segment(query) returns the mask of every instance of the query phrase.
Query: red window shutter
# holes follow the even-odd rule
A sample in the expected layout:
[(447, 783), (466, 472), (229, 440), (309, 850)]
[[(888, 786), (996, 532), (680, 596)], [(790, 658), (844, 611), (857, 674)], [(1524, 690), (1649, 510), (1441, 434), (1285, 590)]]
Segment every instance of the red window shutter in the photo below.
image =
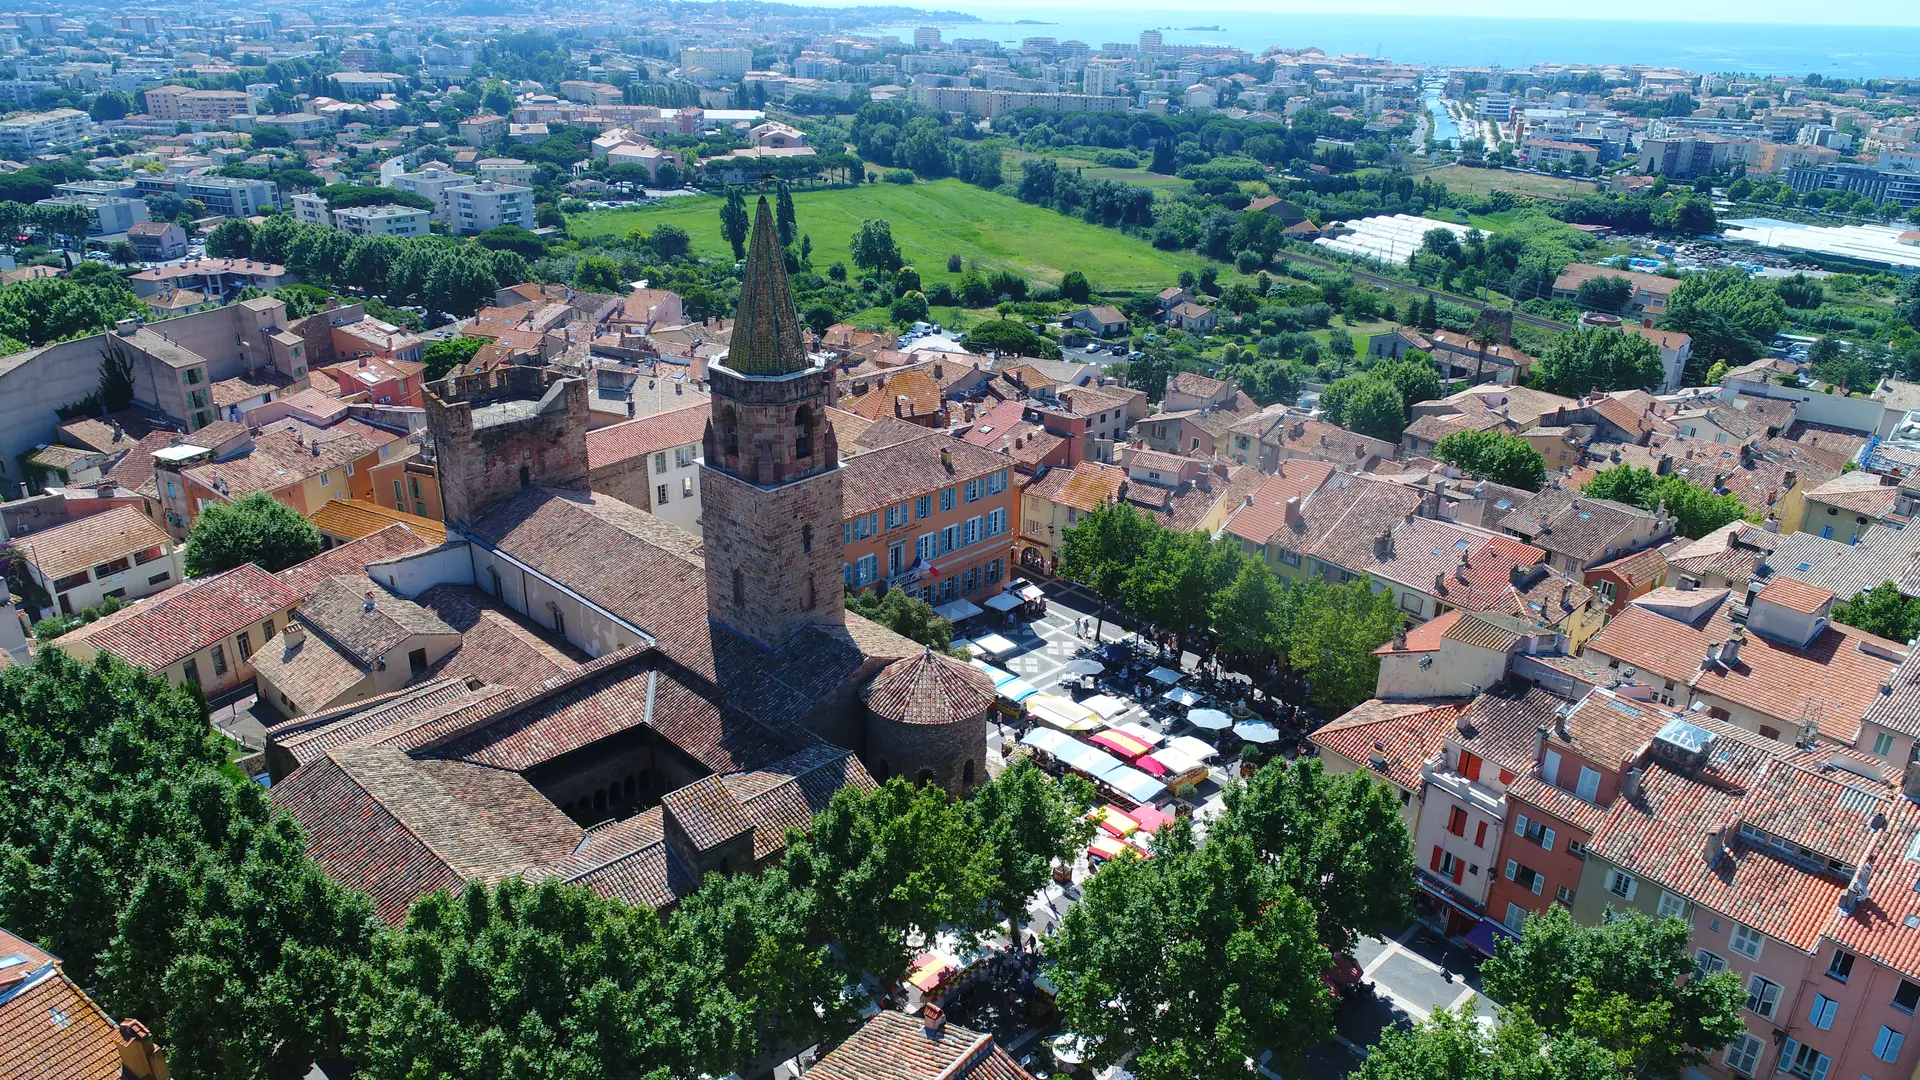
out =
[(1440, 869), (1442, 857), (1442, 848), (1437, 845), (1433, 847), (1430, 868), (1437, 873)]
[(1447, 832), (1457, 836), (1464, 836), (1466, 817), (1465, 811), (1458, 807), (1454, 807), (1449, 809), (1449, 817), (1447, 825)]
[(1487, 823), (1483, 821), (1478, 824), (1475, 841), (1475, 845), (1484, 847), (1488, 829)]
[(1460, 773), (1473, 782), (1479, 779), (1481, 765), (1481, 760), (1477, 755), (1463, 750), (1460, 755)]
[(1502, 785), (1509, 785), (1515, 778), (1515, 774), (1510, 771), (1503, 768), (1499, 773), (1499, 778)]
[(1452, 880), (1457, 884), (1461, 883), (1463, 878), (1465, 867), (1464, 860), (1456, 859), (1454, 862)]

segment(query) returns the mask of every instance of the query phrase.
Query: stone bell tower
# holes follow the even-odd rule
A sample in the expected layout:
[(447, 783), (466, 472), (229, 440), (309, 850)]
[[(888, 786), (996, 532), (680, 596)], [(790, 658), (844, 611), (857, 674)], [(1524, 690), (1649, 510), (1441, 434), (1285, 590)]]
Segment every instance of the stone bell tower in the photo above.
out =
[(709, 619), (734, 634), (775, 650), (808, 624), (844, 624), (842, 553), (843, 494), (835, 432), (825, 412), (833, 397), (830, 373), (809, 361), (768, 202), (763, 196), (757, 207), (730, 347), (725, 362), (708, 365), (713, 411), (704, 434), (704, 459), (700, 484)]

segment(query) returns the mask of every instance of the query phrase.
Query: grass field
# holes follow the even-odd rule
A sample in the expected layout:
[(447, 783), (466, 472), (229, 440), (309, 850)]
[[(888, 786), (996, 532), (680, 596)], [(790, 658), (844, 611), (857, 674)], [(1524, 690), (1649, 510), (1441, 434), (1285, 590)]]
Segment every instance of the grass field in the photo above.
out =
[[(1008, 144), (1003, 149), (1003, 167), (1009, 176), (1015, 176), (1027, 161), (1043, 156), (1051, 158), (1062, 168), (1079, 170), (1088, 180), (1106, 179), (1175, 192), (1191, 187), (1191, 181), (1151, 172), (1144, 166), (1128, 169), (1100, 165), (1094, 156), (1098, 152), (1092, 148), (1069, 147), (1037, 153)], [(1144, 159), (1147, 155), (1135, 154)]]
[[(1175, 281), (1181, 269), (1200, 270), (1209, 261), (1190, 251), (1165, 253), (1138, 239), (950, 179), (911, 185), (875, 184), (794, 194), (798, 231), (811, 237), (813, 264), (821, 269), (838, 260), (852, 268), (847, 245), (863, 219), (886, 218), (906, 260), (918, 269), (926, 286), (959, 279), (946, 271), (947, 256), (956, 253), (983, 271), (1006, 268), (1046, 284), (1057, 284), (1066, 271), (1079, 268), (1100, 293), (1156, 291)], [(716, 258), (731, 253), (720, 234), (718, 196), (689, 196), (644, 209), (596, 211), (569, 217), (569, 230), (578, 237), (619, 233), (671, 223), (688, 231), (697, 254)], [(1223, 281), (1237, 276), (1223, 267)]]
[(1450, 165), (1420, 173), (1418, 177), (1437, 181), (1454, 190), (1478, 194), (1487, 194), (1499, 189), (1523, 195), (1551, 198), (1572, 198), (1594, 193), (1598, 187), (1593, 182), (1541, 175), (1515, 173), (1497, 169), (1482, 169), (1456, 165)]

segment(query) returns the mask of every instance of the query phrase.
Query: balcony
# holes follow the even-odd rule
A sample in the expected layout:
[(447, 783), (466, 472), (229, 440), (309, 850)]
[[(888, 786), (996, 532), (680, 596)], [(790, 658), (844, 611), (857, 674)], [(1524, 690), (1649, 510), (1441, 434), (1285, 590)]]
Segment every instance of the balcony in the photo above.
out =
[[(1422, 775), (1428, 782), (1441, 789), (1457, 801), (1497, 820), (1505, 821), (1506, 794), (1468, 779), (1447, 765), (1444, 755), (1437, 753), (1422, 765)], [(1498, 768), (1488, 763), (1482, 768)]]

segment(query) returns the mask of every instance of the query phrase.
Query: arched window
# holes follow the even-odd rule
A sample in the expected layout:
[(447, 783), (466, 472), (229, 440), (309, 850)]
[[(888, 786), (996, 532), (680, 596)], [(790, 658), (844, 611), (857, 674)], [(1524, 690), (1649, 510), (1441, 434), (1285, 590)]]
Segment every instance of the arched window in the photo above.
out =
[(742, 569), (734, 568), (732, 578), (733, 604), (738, 605), (743, 605), (745, 600), (744, 589), (744, 574)]
[(810, 553), (813, 545), (813, 531), (810, 524), (803, 524), (802, 529), (802, 545), (803, 553)]
[(813, 457), (813, 415), (810, 406), (801, 405), (797, 411), (795, 417), (795, 434), (794, 453), (796, 461)]
[(920, 770), (916, 780), (916, 784), (923, 785), (932, 783), (934, 779), (934, 774), (930, 768), (924, 768)]
[(874, 773), (874, 777), (877, 782), (884, 783), (890, 778), (890, 769), (886, 759), (882, 758), (876, 762), (876, 767)]
[(606, 790), (603, 788), (595, 792), (593, 803), (593, 807), (595, 811), (600, 811), (605, 809), (606, 803)]
[[(635, 796), (637, 792), (637, 781), (634, 776), (630, 775), (624, 780), (624, 795), (628, 800), (632, 800)], [(969, 762), (968, 769), (971, 777), (971, 762)]]
[(963, 774), (963, 785), (967, 787), (973, 786), (975, 773), (975, 765), (973, 759), (968, 759), (965, 764)]
[(522, 487), (529, 486), (531, 477), (529, 466), (523, 463), (519, 469), (519, 480)]

